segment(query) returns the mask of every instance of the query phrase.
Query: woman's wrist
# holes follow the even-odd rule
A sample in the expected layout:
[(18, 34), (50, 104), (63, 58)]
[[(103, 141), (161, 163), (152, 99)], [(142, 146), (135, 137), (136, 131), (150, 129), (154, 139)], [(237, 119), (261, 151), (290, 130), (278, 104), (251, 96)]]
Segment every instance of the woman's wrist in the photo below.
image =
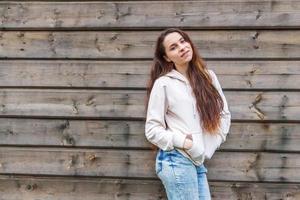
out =
[(188, 135), (186, 135), (183, 148), (186, 150), (190, 149), (192, 147), (193, 143), (192, 137)]
[(192, 140), (193, 142), (193, 139), (192, 134), (188, 134), (187, 133), (186, 138)]

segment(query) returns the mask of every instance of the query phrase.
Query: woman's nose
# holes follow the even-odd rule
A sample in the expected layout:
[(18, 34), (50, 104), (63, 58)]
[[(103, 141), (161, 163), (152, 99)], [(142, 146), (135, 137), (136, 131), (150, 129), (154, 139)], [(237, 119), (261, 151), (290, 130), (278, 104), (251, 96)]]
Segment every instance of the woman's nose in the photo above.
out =
[(182, 51), (185, 47), (185, 45), (183, 44), (179, 44), (179, 50)]

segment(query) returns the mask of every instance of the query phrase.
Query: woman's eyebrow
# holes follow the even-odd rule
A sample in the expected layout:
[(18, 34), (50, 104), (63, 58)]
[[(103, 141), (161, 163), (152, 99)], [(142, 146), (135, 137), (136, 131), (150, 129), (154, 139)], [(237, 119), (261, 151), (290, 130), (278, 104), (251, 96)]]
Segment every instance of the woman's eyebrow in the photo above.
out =
[[(169, 45), (169, 48), (177, 44), (175, 43), (171, 43), (173, 44)], [(180, 37), (178, 41), (182, 40), (183, 38), (182, 36), (181, 39)]]

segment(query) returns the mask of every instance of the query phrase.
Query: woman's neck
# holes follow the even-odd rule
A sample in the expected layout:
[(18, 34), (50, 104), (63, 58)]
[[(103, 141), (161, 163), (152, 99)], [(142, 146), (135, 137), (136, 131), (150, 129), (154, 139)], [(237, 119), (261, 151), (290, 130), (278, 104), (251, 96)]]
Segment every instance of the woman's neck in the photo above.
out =
[(180, 65), (182, 66), (176, 65), (175, 66), (176, 70), (187, 78), (187, 74), (188, 64), (184, 65)]

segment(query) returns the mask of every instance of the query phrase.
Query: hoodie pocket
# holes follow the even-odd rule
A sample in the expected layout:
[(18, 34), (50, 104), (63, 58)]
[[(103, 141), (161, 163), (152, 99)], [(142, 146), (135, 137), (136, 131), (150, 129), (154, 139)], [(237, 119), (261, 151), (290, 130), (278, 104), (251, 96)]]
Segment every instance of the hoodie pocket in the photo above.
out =
[(204, 155), (204, 146), (202, 136), (201, 134), (192, 134), (193, 142), (193, 144), (191, 148), (185, 151), (191, 156), (191, 158), (194, 160), (202, 160), (202, 159)]

